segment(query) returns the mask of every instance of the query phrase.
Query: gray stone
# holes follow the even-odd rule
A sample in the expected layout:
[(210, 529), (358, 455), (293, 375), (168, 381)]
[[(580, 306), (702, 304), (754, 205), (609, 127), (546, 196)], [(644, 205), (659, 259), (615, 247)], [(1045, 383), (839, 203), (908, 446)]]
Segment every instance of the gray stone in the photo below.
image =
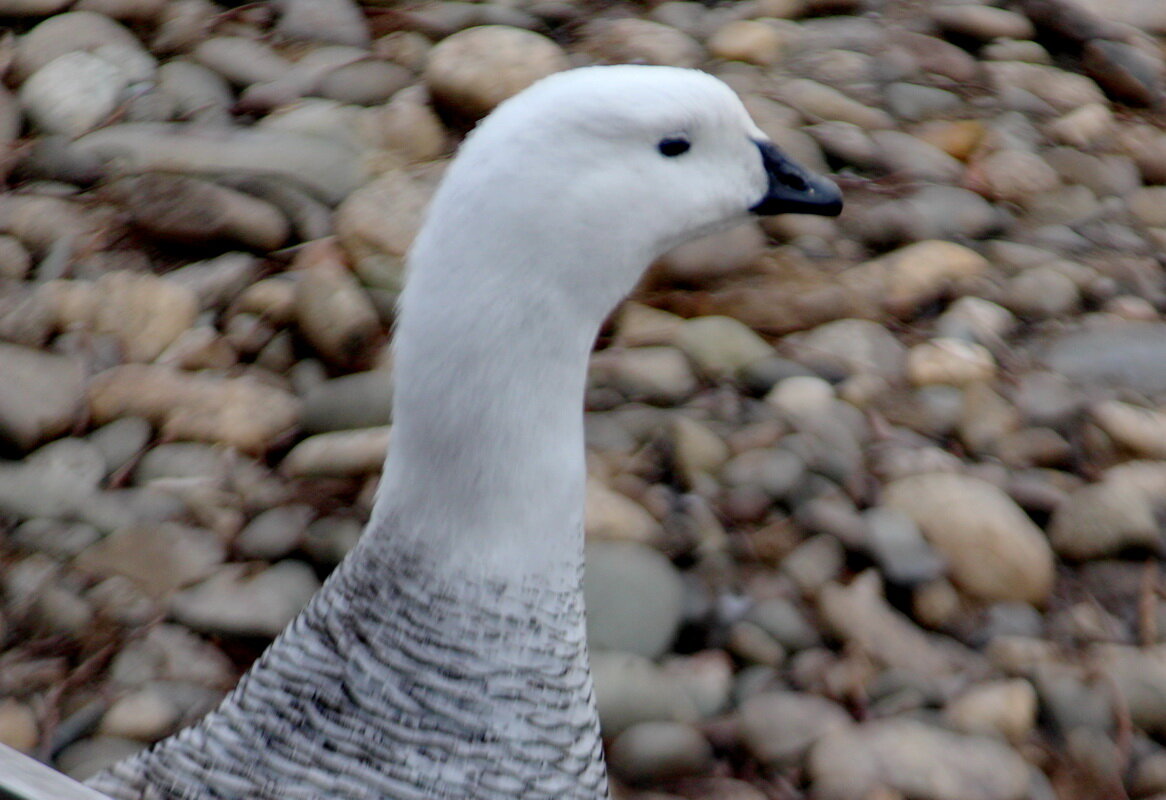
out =
[(853, 725), (850, 715), (840, 706), (824, 698), (809, 694), (781, 691), (772, 691), (753, 696), (744, 702), (738, 712), (741, 740), (752, 755), (765, 765), (785, 770), (799, 768), (812, 745), (832, 731), (845, 729)]
[(297, 504), (277, 507), (261, 512), (242, 529), (233, 541), (234, 550), (242, 557), (274, 561), (287, 555), (299, 545), (316, 513), (310, 506)]
[(810, 753), (809, 765), (816, 796), (823, 800), (850, 800), (880, 791), (892, 791), (920, 800), (1023, 800), (1028, 797), (1029, 771), (1027, 764), (1014, 750), (997, 741), (953, 733), (909, 719), (885, 719), (837, 730), (819, 740)]
[(604, 737), (609, 738), (616, 736), (633, 725), (646, 722), (695, 722), (699, 715), (691, 699), (680, 682), (645, 657), (629, 653), (594, 651), (590, 658), (594, 681), (597, 706)]
[(170, 614), (178, 621), (198, 631), (222, 635), (274, 637), (294, 618), (320, 586), (313, 569), (301, 562), (285, 560), (253, 574), (245, 564), (227, 564), (202, 582), (174, 595), (170, 602)]
[(584, 579), (589, 641), (593, 649), (623, 651), (654, 658), (662, 654), (673, 640), (681, 621), (683, 589), (678, 572), (668, 559), (650, 547), (637, 543), (600, 541), (589, 544), (586, 550), (587, 566)]
[(84, 399), (84, 371), (81, 363), (71, 357), (55, 355), (13, 345), (0, 343), (0, 391), (0, 438), (22, 451), (30, 450), (41, 442), (65, 432), (75, 424)]
[(682, 722), (642, 722), (628, 727), (611, 742), (607, 752), (609, 765), (616, 776), (632, 783), (640, 783), (671, 780), (702, 774), (710, 770), (713, 764), (713, 750), (707, 739), (693, 727)]
[(867, 510), (863, 515), (868, 525), (870, 550), (888, 579), (896, 583), (912, 586), (925, 583), (943, 575), (945, 563), (922, 535), (913, 520), (896, 510), (879, 506)]
[(1103, 388), (1122, 387), (1153, 395), (1166, 393), (1166, 323), (1113, 321), (1060, 335), (1053, 339), (1045, 350), (1043, 359), (1050, 369), (1077, 383)]

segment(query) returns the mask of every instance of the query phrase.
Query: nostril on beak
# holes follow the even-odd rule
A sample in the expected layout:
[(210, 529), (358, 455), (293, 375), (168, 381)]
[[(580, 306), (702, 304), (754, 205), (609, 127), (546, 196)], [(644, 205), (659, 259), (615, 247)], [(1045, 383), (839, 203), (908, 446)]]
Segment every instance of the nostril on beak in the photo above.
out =
[(787, 213), (813, 214), (827, 216), (836, 216), (841, 212), (843, 204), (841, 193), (836, 185), (827, 178), (814, 174), (789, 158), (770, 141), (756, 141), (768, 180), (766, 195), (749, 209), (757, 215), (773, 215)]

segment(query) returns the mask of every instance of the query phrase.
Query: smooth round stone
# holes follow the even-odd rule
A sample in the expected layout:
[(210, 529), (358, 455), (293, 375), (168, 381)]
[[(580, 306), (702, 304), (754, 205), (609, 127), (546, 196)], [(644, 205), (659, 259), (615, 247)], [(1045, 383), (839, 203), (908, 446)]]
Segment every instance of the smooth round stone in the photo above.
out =
[(309, 525), (315, 516), (315, 510), (306, 505), (288, 505), (265, 510), (258, 515), (241, 530), (232, 543), (236, 553), (245, 558), (252, 558), (274, 561), (287, 555), (299, 545)]
[(304, 397), (304, 401), (301, 424), (306, 433), (314, 433), (385, 426), (391, 421), (391, 403), (392, 387), (391, 372), (386, 369), (353, 373), (325, 381), (311, 388)]
[(607, 751), (608, 762), (615, 776), (632, 783), (644, 783), (679, 779), (708, 772), (713, 763), (713, 750), (707, 739), (691, 725), (675, 722), (644, 722), (631, 726), (614, 738)]
[(82, 522), (68, 522), (39, 518), (29, 520), (16, 527), (10, 534), (10, 540), (19, 547), (36, 552), (42, 552), (60, 558), (72, 558), (82, 552), (101, 538), (101, 533), (95, 526)]
[(816, 795), (821, 800), (850, 800), (879, 791), (893, 791), (920, 800), (1022, 800), (1028, 797), (1029, 767), (1017, 752), (997, 741), (953, 733), (912, 720), (896, 718), (872, 721), (862, 725), (836, 730), (819, 740), (810, 753), (809, 769)]
[(45, 133), (77, 137), (91, 130), (107, 119), (116, 107), (123, 91), (129, 85), (125, 75), (117, 66), (98, 56), (84, 51), (74, 51), (63, 55), (37, 70), (22, 86), (20, 92), (21, 103), (32, 121)]
[(674, 638), (681, 622), (683, 589), (679, 573), (667, 558), (652, 548), (633, 542), (595, 541), (587, 545), (584, 590), (587, 608), (588, 639), (593, 649), (620, 651), (654, 658), (663, 654)]
[(382, 467), (391, 437), (391, 429), (387, 426), (373, 428), (345, 430), (318, 434), (303, 439), (286, 455), (280, 465), (280, 471), (287, 476), (302, 478), (315, 477), (358, 477), (378, 472)]
[(1037, 710), (1037, 694), (1030, 681), (1022, 679), (996, 681), (975, 686), (948, 704), (944, 710), (944, 716), (953, 727), (967, 733), (994, 736), (1016, 743), (1022, 743), (1035, 727)]
[(543, 77), (567, 68), (569, 63), (563, 50), (551, 40), (535, 32), (499, 25), (487, 25), (458, 32), (442, 40), (430, 53), (423, 75), (425, 83), (437, 102), (471, 118), (482, 117), (503, 101)]
[(998, 347), (1005, 336), (1013, 330), (1017, 324), (1017, 320), (1010, 311), (1002, 306), (990, 301), (975, 297), (967, 296), (956, 301), (936, 320), (936, 333), (943, 337), (973, 341), (990, 348)]
[(164, 597), (182, 587), (211, 576), (225, 559), (224, 547), (215, 535), (208, 530), (171, 523), (165, 523), (151, 527), (126, 528), (109, 535), (83, 552), (75, 561), (79, 569), (104, 577), (119, 575), (129, 578), (154, 597)]
[(591, 364), (590, 379), (592, 383), (608, 384), (629, 399), (665, 405), (678, 405), (697, 391), (698, 384), (689, 361), (679, 349), (661, 346), (609, 350), (594, 355)]
[(751, 608), (743, 618), (764, 630), (788, 651), (795, 652), (817, 646), (821, 643), (820, 635), (793, 602), (780, 598), (770, 598), (759, 602)]
[(778, 98), (797, 109), (812, 120), (828, 120), (851, 123), (866, 130), (887, 129), (895, 127), (893, 118), (884, 111), (863, 104), (824, 84), (806, 79), (796, 78), (783, 83)]
[(1081, 301), (1081, 294), (1075, 282), (1053, 266), (1039, 266), (1020, 273), (1009, 281), (1003, 295), (1004, 301), (1013, 312), (1022, 317), (1033, 319), (1058, 319), (1069, 315), (1077, 309)]
[(1085, 486), (1072, 493), (1067, 500), (1055, 510), (1049, 525), (1049, 538), (1053, 547), (1061, 557), (1076, 559), (1098, 558), (1116, 555), (1127, 547), (1140, 547), (1158, 550), (1163, 544), (1155, 517), (1154, 508), (1146, 494), (1137, 486), (1125, 481), (1112, 480)]
[(1088, 147), (1107, 137), (1113, 132), (1116, 123), (1112, 112), (1106, 104), (1093, 103), (1072, 111), (1050, 124), (1049, 130), (1057, 140), (1065, 144), (1080, 148)]
[(696, 707), (681, 683), (647, 658), (635, 654), (597, 650), (590, 655), (598, 712), (604, 736), (610, 739), (633, 725), (646, 722), (695, 722), (699, 717)]
[(298, 401), (287, 392), (246, 375), (227, 378), (195, 373), (186, 373), (152, 365), (127, 365), (100, 373), (90, 384), (90, 409), (98, 425), (125, 416), (143, 417), (158, 425), (164, 436), (232, 445), (246, 452), (261, 452), (296, 428), (300, 413)]
[(787, 341), (796, 360), (823, 374), (849, 376), (861, 374), (873, 374), (891, 381), (899, 380), (903, 376), (906, 364), (906, 348), (881, 325), (867, 320), (845, 319), (827, 323)]
[(313, 569), (302, 562), (285, 560), (254, 574), (244, 564), (227, 564), (202, 582), (173, 596), (169, 604), (170, 613), (175, 620), (195, 630), (220, 635), (275, 637), (294, 618), (320, 586)]
[(54, 761), (56, 768), (75, 780), (83, 781), (120, 761), (129, 758), (144, 749), (146, 745), (140, 741), (118, 737), (100, 736), (81, 740), (63, 749), (56, 757)]
[(87, 11), (74, 11), (52, 16), (41, 22), (17, 40), (14, 67), (19, 78), (26, 78), (58, 58), (69, 53), (85, 51), (91, 52), (104, 48), (106, 53), (111, 48), (144, 52), (142, 45), (128, 29), (103, 14)]
[(751, 20), (736, 20), (728, 23), (716, 31), (709, 39), (707, 45), (711, 56), (732, 61), (742, 61), (767, 67), (777, 62), (781, 57), (784, 43), (782, 36), (774, 26), (761, 21)]
[(138, 691), (125, 695), (112, 704), (102, 717), (99, 729), (101, 734), (148, 742), (154, 742), (171, 733), (179, 723), (180, 710), (163, 692), (155, 688), (145, 688)]
[(32, 753), (36, 746), (39, 738), (39, 728), (34, 710), (26, 704), (14, 698), (6, 698), (0, 702), (0, 743), (24, 753)]
[(1015, 600), (1041, 604), (1048, 596), (1054, 579), (1054, 558), (1044, 534), (1016, 504), (998, 488), (978, 479), (956, 473), (921, 473), (896, 480), (885, 487), (884, 502), (911, 518), (948, 563), (952, 579), (968, 593), (986, 600), (1000, 601)]
[(936, 579), (943, 574), (945, 567), (943, 560), (927, 542), (912, 519), (896, 510), (880, 506), (866, 510), (863, 515), (868, 527), (870, 548), (875, 558), (889, 580), (903, 585), (914, 586)]
[(907, 375), (915, 386), (926, 386), (936, 384), (963, 386), (973, 383), (992, 379), (996, 373), (995, 359), (988, 350), (980, 345), (962, 340), (937, 338), (911, 348), (907, 355)]
[(1107, 324), (1071, 331), (1055, 337), (1047, 347), (1043, 359), (1050, 369), (1076, 383), (1107, 388), (1118, 386), (1153, 395), (1166, 392), (1166, 325), (1156, 322), (1136, 322), (1115, 321)]
[(696, 67), (704, 57), (703, 49), (697, 41), (683, 32), (659, 23), (629, 17), (620, 19), (599, 19), (589, 22), (583, 30), (580, 45), (584, 51), (608, 63), (638, 63), (682, 67)]
[(839, 705), (816, 695), (782, 691), (770, 691), (751, 697), (744, 702), (738, 712), (741, 740), (750, 753), (765, 765), (785, 769), (799, 768), (811, 747), (820, 739), (832, 731), (847, 728), (853, 724), (850, 715)]
[(291, 38), (348, 45), (356, 47), (367, 47), (370, 40), (367, 21), (359, 5), (351, 0), (282, 0), (278, 5), (280, 16), (275, 28), (277, 34)]
[(625, 495), (607, 488), (597, 481), (588, 480), (585, 499), (585, 532), (588, 539), (607, 540), (618, 542), (634, 542), (646, 545), (659, 540), (661, 533), (660, 524), (643, 506)]
[(806, 466), (802, 458), (785, 448), (759, 448), (744, 452), (727, 461), (721, 471), (721, 478), (726, 486), (757, 489), (772, 499), (784, 499), (801, 484), (805, 476)]
[(331, 516), (316, 520), (308, 526), (302, 544), (304, 550), (314, 562), (334, 567), (355, 546), (363, 531), (363, 523), (351, 517)]
[(83, 440), (68, 438), (56, 440), (40, 448), (19, 462), (0, 463), (0, 510), (24, 519), (43, 517), (54, 519), (83, 517), (82, 512), (87, 502), (92, 501), (104, 472), (104, 460), (98, 450)]
[(899, 82), (890, 85), (886, 91), (886, 100), (888, 107), (897, 118), (914, 121), (920, 120), (958, 108), (963, 103), (958, 96), (944, 89)]
[(696, 365), (700, 371), (709, 378), (720, 380), (731, 379), (751, 363), (774, 355), (773, 348), (751, 329), (737, 320), (723, 316), (696, 317), (684, 322), (676, 337), (676, 344)]
[(83, 370), (79, 362), (72, 358), (0, 342), (0, 373), (6, 377), (0, 383), (0, 439), (22, 451), (30, 450), (41, 442), (64, 433), (75, 424), (80, 401), (83, 396)]
[(721, 277), (750, 267), (766, 245), (766, 238), (757, 224), (751, 223), (696, 239), (671, 250), (659, 258), (653, 268), (653, 274), (658, 273), (671, 279), (683, 281), (704, 281)]
[(835, 538), (826, 534), (819, 534), (808, 539), (786, 555), (781, 564), (782, 572), (787, 575), (802, 592), (811, 596), (829, 582), (836, 580), (841, 573), (845, 563), (845, 553), (840, 542)]
[(1010, 202), (1019, 202), (1031, 196), (1050, 191), (1058, 185), (1059, 181), (1056, 171), (1037, 154), (1018, 149), (1001, 149), (975, 162), (969, 168), (967, 178), (968, 186), (991, 200)]
[(946, 33), (969, 37), (988, 42), (998, 39), (1028, 40), (1034, 37), (1035, 29), (1031, 21), (1022, 14), (1004, 9), (970, 3), (945, 5), (931, 10), (930, 15), (937, 25)]

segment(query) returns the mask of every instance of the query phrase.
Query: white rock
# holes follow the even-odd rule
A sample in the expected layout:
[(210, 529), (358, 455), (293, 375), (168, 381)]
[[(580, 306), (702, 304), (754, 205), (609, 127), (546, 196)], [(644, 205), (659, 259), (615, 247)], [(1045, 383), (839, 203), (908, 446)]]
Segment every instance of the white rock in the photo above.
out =
[(128, 85), (127, 76), (115, 65), (103, 58), (85, 51), (74, 51), (61, 56), (37, 70), (22, 86), (20, 92), (21, 102), (32, 121), (45, 132), (77, 137), (90, 131), (110, 116), (116, 107), (123, 91)]

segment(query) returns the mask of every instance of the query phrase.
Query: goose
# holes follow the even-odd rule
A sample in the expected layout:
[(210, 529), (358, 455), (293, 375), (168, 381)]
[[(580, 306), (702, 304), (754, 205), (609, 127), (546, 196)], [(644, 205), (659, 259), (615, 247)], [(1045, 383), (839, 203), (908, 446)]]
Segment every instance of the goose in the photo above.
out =
[(314, 798), (596, 800), (609, 794), (587, 654), (582, 589), (585, 470), (582, 403), (589, 354), (600, 326), (654, 258), (684, 241), (763, 215), (790, 213), (837, 215), (843, 203), (837, 186), (788, 159), (755, 124), (728, 85), (701, 71), (669, 67), (620, 65), (582, 67), (545, 78), (503, 103), (470, 133), (443, 177), (411, 250), (394, 338), (394, 431), (373, 510), (360, 542), (215, 711), (196, 724), (93, 777), (88, 785), (117, 800), (293, 800)]

